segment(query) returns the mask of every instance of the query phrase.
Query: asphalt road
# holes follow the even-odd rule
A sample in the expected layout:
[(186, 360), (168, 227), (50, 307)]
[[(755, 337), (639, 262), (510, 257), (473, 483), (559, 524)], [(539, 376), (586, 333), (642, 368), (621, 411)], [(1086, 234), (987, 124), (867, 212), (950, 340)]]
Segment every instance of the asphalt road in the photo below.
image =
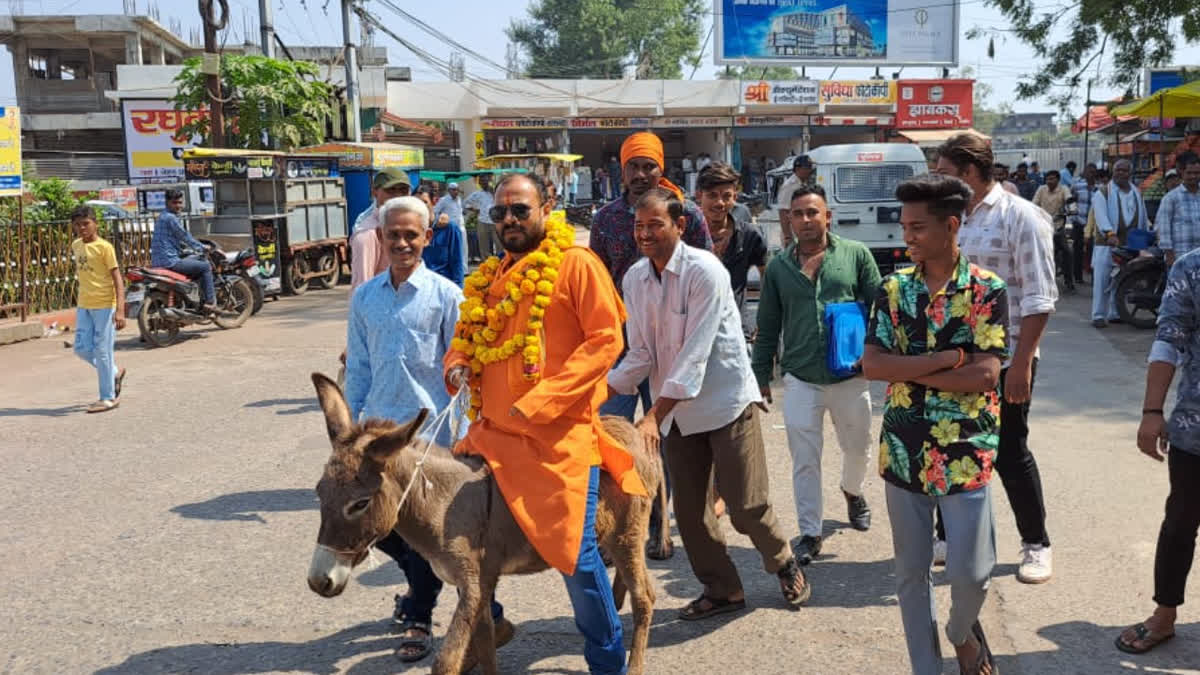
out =
[[(0, 637), (7, 646), (0, 671), (16, 673), (266, 673), (425, 673), (430, 661), (408, 666), (396, 660), (390, 618), (393, 594), (404, 590), (404, 575), (380, 553), (378, 566), (358, 570), (344, 595), (328, 601), (309, 592), (304, 581), (319, 519), (313, 489), (330, 449), (308, 377), (312, 371), (333, 372), (343, 342), (346, 293), (341, 289), (273, 302), (238, 331), (189, 329), (187, 341), (167, 349), (143, 350), (133, 328), (122, 332), (117, 360), (130, 370), (121, 408), (105, 415), (85, 415), (82, 407), (96, 398), (94, 375), (56, 337), (0, 348), (0, 608)], [(1130, 658), (1111, 644), (1119, 629), (1151, 611), (1153, 553), (1167, 484), (1166, 468), (1139, 455), (1133, 445), (1150, 334), (1118, 326), (1099, 333), (1086, 324), (1083, 298), (1067, 298), (1048, 329), (1035, 394), (1032, 441), (1044, 479), (1057, 576), (1043, 587), (1015, 582), (1019, 543), (1003, 490), (996, 490), (1000, 559), (983, 619), (1003, 673), (1200, 673), (1200, 619), (1192, 605), (1182, 607), (1178, 638), (1149, 655)], [(866, 534), (847, 529), (844, 503), (836, 493), (841, 457), (831, 433), (826, 436), (826, 552), (810, 570), (816, 593), (807, 608), (790, 612), (744, 536), (727, 534), (745, 581), (750, 610), (699, 624), (677, 621), (675, 612), (700, 591), (683, 556), (650, 564), (658, 592), (649, 659), (650, 672), (841, 673), (907, 673), (907, 660), (894, 592), (890, 536), (879, 478), (870, 478), (867, 495), (875, 509), (875, 526)], [(503, 580), (498, 593), (519, 634), (499, 655), (504, 672), (581, 673), (586, 670), (562, 581), (553, 573)], [(764, 421), (775, 503), (786, 530), (795, 533), (788, 457), (780, 414), (774, 410)], [(435, 616), (440, 639), (450, 616), (454, 595), (447, 590)], [(949, 595), (938, 574), (938, 600), (944, 622)], [(1191, 575), (1193, 592), (1200, 591), (1200, 574)]]

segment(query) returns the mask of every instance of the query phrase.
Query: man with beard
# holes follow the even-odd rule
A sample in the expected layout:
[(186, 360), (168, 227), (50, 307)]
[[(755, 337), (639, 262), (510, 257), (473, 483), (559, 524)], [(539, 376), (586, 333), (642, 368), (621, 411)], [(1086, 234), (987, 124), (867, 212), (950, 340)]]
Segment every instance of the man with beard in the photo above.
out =
[(623, 305), (602, 265), (593, 252), (575, 245), (571, 226), (547, 222), (552, 208), (545, 185), (534, 176), (513, 174), (499, 180), (491, 213), (507, 254), (503, 261), (488, 261), (467, 279), (465, 307), (443, 367), (449, 390), (470, 387), (473, 422), (455, 452), (483, 456), (516, 522), (542, 559), (562, 573), (575, 613), (576, 625), (585, 638), (584, 656), (591, 673), (624, 673), (625, 659), (621, 624), (594, 531), (601, 469), (607, 472), (627, 494), (647, 496), (628, 451), (602, 428), (598, 411), (607, 394), (606, 375), (622, 348)]

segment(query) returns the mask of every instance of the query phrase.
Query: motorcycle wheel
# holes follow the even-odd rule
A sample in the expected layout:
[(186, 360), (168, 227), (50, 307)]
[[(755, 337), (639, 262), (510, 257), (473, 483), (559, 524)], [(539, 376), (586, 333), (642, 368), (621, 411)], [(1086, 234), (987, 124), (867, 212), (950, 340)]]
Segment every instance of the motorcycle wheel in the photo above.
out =
[(252, 291), (253, 301), (253, 305), (252, 314), (257, 314), (262, 308), (265, 300), (262, 285), (255, 279), (246, 279)]
[(1133, 296), (1137, 294), (1153, 293), (1157, 285), (1160, 271), (1152, 269), (1146, 269), (1131, 273), (1119, 281), (1116, 291), (1116, 309), (1122, 321), (1135, 327), (1143, 329), (1150, 329), (1155, 327), (1157, 318), (1157, 310), (1138, 306), (1134, 301)]
[(294, 295), (303, 295), (308, 289), (309, 281), (304, 275), (308, 274), (311, 268), (309, 262), (302, 253), (298, 253), (292, 259), (288, 265), (283, 269), (283, 282), (285, 289)]
[(227, 288), (218, 288), (217, 297), (218, 313), (213, 317), (214, 323), (222, 329), (228, 329), (237, 328), (244, 324), (253, 311), (253, 293), (250, 282), (243, 278), (239, 279)]
[(326, 275), (315, 279), (320, 288), (328, 290), (335, 288), (337, 285), (340, 277), (341, 265), (340, 258), (336, 249), (325, 251), (318, 259), (317, 264), (317, 271)]
[(167, 305), (166, 297), (160, 293), (147, 293), (138, 315), (138, 324), (140, 333), (146, 342), (156, 347), (166, 347), (176, 342), (178, 338), (180, 326), (178, 322), (163, 317), (161, 312)]

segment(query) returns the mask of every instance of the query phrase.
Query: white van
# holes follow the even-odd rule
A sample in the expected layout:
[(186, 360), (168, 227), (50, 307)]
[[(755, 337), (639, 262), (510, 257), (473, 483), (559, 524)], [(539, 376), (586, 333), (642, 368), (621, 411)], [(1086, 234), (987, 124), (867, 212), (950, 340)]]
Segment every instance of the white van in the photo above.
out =
[(831, 231), (842, 237), (862, 242), (871, 249), (882, 273), (886, 274), (907, 260), (900, 222), (900, 204), (895, 198), (895, 188), (904, 180), (929, 171), (924, 152), (916, 145), (904, 143), (866, 143), (821, 146), (807, 153), (815, 166), (817, 182), (825, 189), (832, 216)]

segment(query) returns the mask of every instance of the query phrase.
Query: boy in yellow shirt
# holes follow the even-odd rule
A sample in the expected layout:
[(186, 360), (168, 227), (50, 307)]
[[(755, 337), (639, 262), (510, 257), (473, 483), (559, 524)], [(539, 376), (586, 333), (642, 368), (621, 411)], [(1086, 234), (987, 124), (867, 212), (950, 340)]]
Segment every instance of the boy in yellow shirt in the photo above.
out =
[(98, 236), (98, 225), (89, 206), (79, 206), (71, 214), (71, 223), (78, 236), (71, 246), (76, 265), (78, 284), (78, 300), (74, 352), (98, 371), (100, 399), (86, 409), (88, 413), (104, 412), (117, 407), (125, 369), (117, 370), (114, 356), (116, 331), (125, 327), (125, 310), (123, 280), (113, 245)]

